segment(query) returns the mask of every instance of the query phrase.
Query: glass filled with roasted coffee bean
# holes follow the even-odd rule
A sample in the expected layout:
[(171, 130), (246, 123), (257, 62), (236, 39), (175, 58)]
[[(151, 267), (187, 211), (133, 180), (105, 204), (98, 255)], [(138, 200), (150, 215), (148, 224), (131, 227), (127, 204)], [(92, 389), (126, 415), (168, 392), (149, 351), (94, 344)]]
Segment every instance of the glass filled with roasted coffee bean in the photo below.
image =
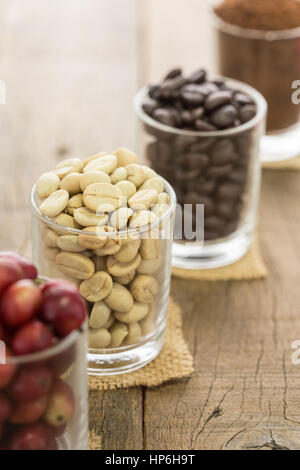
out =
[(173, 223), (176, 204), (175, 194), (171, 186), (152, 169), (138, 163), (138, 157), (128, 149), (121, 148), (111, 153), (100, 153), (83, 160), (75, 158), (59, 163), (56, 168), (40, 176), (32, 191), (33, 227), (33, 256), (41, 274), (51, 277), (67, 279), (78, 285), (80, 293), (88, 305), (89, 317), (89, 337), (88, 370), (90, 375), (114, 375), (136, 370), (153, 360), (161, 350), (164, 340), (170, 286), (171, 248), (173, 240)]
[(267, 107), (265, 100), (257, 91), (243, 83), (223, 78), (209, 79), (205, 70), (201, 69), (185, 76), (180, 68), (170, 71), (160, 83), (141, 89), (135, 97), (135, 109), (141, 128), (140, 135), (140, 151), (147, 163), (170, 183), (175, 190), (178, 202), (175, 229), (175, 242), (173, 246), (173, 266), (190, 269), (214, 268), (231, 264), (240, 258), (249, 250), (256, 224), (256, 215), (260, 189), (260, 180), (259, 141), (264, 132)]
[(217, 61), (218, 73), (245, 82), (260, 91), (267, 101), (268, 105), (267, 134), (261, 141), (261, 159), (265, 162), (276, 162), (298, 157), (300, 153), (300, 110), (299, 89), (300, 67), (299, 55), (300, 33), (300, 2), (296, 0), (219, 0), (214, 2), (213, 18), (217, 40)]

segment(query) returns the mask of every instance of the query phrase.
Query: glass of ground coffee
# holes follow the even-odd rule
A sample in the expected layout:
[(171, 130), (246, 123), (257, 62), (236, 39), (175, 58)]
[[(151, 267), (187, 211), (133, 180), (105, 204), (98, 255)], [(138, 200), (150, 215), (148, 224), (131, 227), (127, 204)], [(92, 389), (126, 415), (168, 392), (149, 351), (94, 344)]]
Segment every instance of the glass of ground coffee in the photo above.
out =
[(224, 0), (216, 2), (213, 16), (217, 33), (218, 47), (218, 73), (245, 82), (260, 91), (266, 99), (268, 103), (267, 135), (261, 140), (261, 156), (263, 161), (270, 162), (290, 159), (300, 155), (300, 103), (298, 90), (300, 75), (300, 2), (296, 0)]
[(140, 125), (140, 152), (145, 162), (172, 184), (176, 192), (179, 205), (177, 211), (175, 227), (175, 242), (173, 246), (173, 266), (189, 269), (208, 269), (228, 265), (240, 259), (250, 247), (256, 223), (256, 212), (259, 199), (260, 180), (259, 142), (265, 128), (266, 103), (261, 94), (249, 86), (237, 81), (220, 78), (208, 80), (206, 73), (202, 68), (185, 77), (180, 69), (174, 69), (158, 84), (140, 89), (135, 98), (135, 109)]

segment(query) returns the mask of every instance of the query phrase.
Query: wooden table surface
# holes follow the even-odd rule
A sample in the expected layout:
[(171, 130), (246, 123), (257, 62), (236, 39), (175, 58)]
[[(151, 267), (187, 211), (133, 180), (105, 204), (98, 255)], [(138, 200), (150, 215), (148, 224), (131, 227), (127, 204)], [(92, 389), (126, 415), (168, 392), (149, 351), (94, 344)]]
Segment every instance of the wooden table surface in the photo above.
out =
[[(0, 79), (7, 83), (7, 105), (0, 105), (0, 228), (0, 249), (13, 249), (30, 256), (31, 246), (29, 196), (31, 186), (40, 173), (52, 168), (55, 163), (69, 156), (87, 156), (101, 150), (111, 150), (121, 145), (135, 148), (135, 121), (132, 109), (132, 96), (142, 81), (157, 77), (173, 64), (183, 64), (190, 69), (200, 64), (212, 65), (210, 32), (207, 18), (206, 3), (189, 0), (188, 4), (183, 0), (60, 0), (0, 0)], [(269, 270), (269, 278), (264, 281), (215, 283), (172, 281), (172, 295), (182, 308), (184, 323), (184, 334), (195, 360), (195, 373), (188, 379), (168, 383), (155, 389), (139, 388), (90, 394), (90, 426), (100, 438), (103, 449), (300, 449), (300, 365), (292, 365), (292, 342), (300, 338), (300, 221), (299, 216), (300, 174), (292, 171), (264, 171), (260, 215), (260, 236), (263, 254)]]

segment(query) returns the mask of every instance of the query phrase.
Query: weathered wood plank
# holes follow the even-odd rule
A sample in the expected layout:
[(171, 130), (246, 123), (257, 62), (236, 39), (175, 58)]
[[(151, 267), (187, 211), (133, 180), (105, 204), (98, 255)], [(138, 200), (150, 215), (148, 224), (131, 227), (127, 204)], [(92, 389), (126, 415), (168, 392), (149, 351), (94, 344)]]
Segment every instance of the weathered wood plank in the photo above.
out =
[[(264, 255), (270, 270), (269, 280), (249, 283), (204, 283), (172, 281), (172, 293), (183, 309), (185, 334), (195, 358), (195, 373), (192, 378), (145, 391), (145, 397), (139, 389), (90, 394), (90, 427), (99, 435), (102, 449), (183, 449), (300, 448), (299, 427), (299, 367), (291, 364), (291, 343), (300, 337), (299, 305), (300, 293), (298, 280), (300, 275), (299, 252), (299, 174), (290, 172), (269, 172), (264, 175), (260, 231)], [(131, 104), (137, 78), (135, 13), (133, 0), (88, 0), (79, 2), (54, 0), (50, 2), (7, 0), (0, 0), (0, 78), (7, 82), (7, 105), (0, 107), (0, 183), (4, 195), (0, 207), (0, 249), (15, 249), (23, 253), (30, 252), (30, 218), (28, 196), (32, 183), (39, 174), (65, 156), (90, 154), (103, 148), (111, 149), (122, 144), (134, 147), (134, 120)], [(148, 16), (143, 22), (142, 36), (140, 81), (156, 80), (171, 65), (184, 64), (188, 69), (211, 62), (207, 17), (197, 1), (169, 0), (141, 0)], [(170, 13), (171, 2), (175, 9)]]
[[(59, 159), (71, 156), (86, 156), (102, 150), (111, 150), (122, 145), (134, 147), (134, 117), (131, 109), (132, 97), (137, 85), (135, 7), (133, 0), (72, 0), (41, 2), (37, 0), (0, 0), (0, 79), (5, 80), (7, 87), (7, 104), (0, 107), (0, 181), (2, 194), (0, 208), (0, 249), (11, 249), (27, 254), (31, 252), (29, 195), (32, 184), (41, 172), (51, 169)], [(102, 448), (142, 448), (142, 392), (138, 389), (120, 392), (92, 393), (90, 399), (90, 412), (91, 428), (100, 436)]]
[(209, 11), (209, 4), (208, 0), (201, 1), (197, 0), (151, 0), (137, 0), (140, 4), (140, 20), (143, 27), (141, 38), (143, 45), (143, 49), (140, 54), (140, 64), (143, 74), (143, 83), (150, 81), (156, 81), (163, 77), (168, 69), (177, 66), (182, 66), (188, 71), (192, 71), (201, 66), (206, 66), (209, 70), (214, 70), (215, 51), (214, 46), (214, 36)]
[(90, 414), (90, 429), (96, 433), (100, 438), (102, 450), (134, 450), (143, 450), (143, 424), (142, 420), (143, 400), (143, 396), (139, 388), (133, 389), (101, 392), (90, 392), (89, 408)]
[[(300, 448), (299, 427), (299, 368), (291, 363), (291, 343), (300, 335), (299, 304), (299, 256), (300, 242), (298, 234), (300, 227), (298, 201), (300, 193), (298, 173), (282, 173), (270, 172), (264, 174), (260, 231), (264, 255), (271, 271), (267, 281), (247, 283), (201, 283), (172, 280), (172, 293), (183, 309), (185, 335), (195, 358), (195, 373), (193, 377), (182, 382), (171, 383), (156, 390), (147, 390), (145, 396), (145, 446), (150, 449), (189, 449)], [(146, 38), (144, 42), (149, 49), (145, 52), (148, 62), (146, 82), (159, 79), (170, 66), (181, 65), (190, 70), (199, 66), (205, 66), (214, 71), (214, 40), (208, 13), (208, 2), (173, 0), (150, 0), (147, 4)]]
[(260, 231), (264, 255), (271, 272), (267, 281), (215, 284), (178, 281), (173, 281), (172, 293), (183, 309), (185, 334), (195, 358), (195, 375), (183, 383), (172, 383), (162, 388), (145, 392), (145, 439), (147, 448), (174, 449), (230, 449), (279, 448), (300, 449), (300, 422), (299, 401), (300, 367), (292, 364), (292, 342), (300, 338), (299, 304), (300, 300), (299, 281), (300, 274), (299, 257), (300, 244), (299, 233), (300, 225), (298, 201), (300, 196), (299, 175), (291, 172), (269, 172), (264, 174)]

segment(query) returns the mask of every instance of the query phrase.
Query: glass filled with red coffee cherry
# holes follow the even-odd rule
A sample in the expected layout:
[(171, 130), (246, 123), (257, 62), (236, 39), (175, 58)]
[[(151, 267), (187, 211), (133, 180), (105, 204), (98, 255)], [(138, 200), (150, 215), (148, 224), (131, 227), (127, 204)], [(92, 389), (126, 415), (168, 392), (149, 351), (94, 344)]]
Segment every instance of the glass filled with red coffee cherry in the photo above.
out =
[(87, 450), (88, 426), (88, 394), (86, 368), (86, 306), (74, 284), (64, 280), (54, 280), (40, 279), (35, 267), (23, 257), (11, 252), (0, 252), (0, 450)]

